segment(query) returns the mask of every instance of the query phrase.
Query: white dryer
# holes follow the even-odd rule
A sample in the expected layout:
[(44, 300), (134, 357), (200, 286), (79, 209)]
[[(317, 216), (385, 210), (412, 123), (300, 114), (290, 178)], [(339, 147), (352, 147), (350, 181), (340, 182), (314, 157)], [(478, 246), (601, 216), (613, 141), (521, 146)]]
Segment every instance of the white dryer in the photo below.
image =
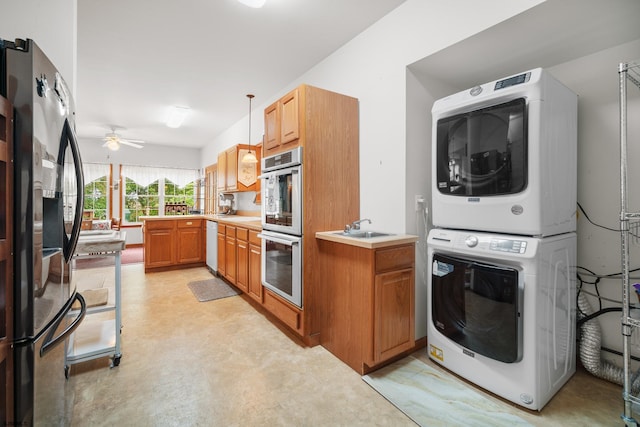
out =
[(546, 236), (576, 231), (577, 161), (577, 96), (545, 70), (538, 68), (520, 74), (491, 82), (437, 100), (432, 107), (433, 128), (432, 135), (432, 210), (434, 226), (453, 229), (467, 229), (501, 233), (537, 236)]
[(428, 308), (427, 347), (430, 358), (446, 368), (485, 389), (526, 408), (539, 411), (575, 372), (576, 262), (576, 234), (570, 233), (544, 238), (535, 238), (501, 234), (434, 229), (428, 235), (428, 255), (431, 271), (428, 281)]

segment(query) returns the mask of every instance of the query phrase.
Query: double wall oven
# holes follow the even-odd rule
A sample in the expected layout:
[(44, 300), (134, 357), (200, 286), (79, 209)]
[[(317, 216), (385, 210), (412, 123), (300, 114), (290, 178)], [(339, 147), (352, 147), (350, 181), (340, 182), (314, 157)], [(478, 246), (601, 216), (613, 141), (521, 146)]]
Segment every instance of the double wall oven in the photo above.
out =
[(260, 236), (262, 240), (262, 284), (267, 288), (302, 309), (303, 284), (302, 279), (302, 246), (303, 238), (302, 215), (303, 210), (302, 195), (302, 146), (295, 149), (262, 159), (262, 174), (260, 178), (262, 182), (262, 232)]

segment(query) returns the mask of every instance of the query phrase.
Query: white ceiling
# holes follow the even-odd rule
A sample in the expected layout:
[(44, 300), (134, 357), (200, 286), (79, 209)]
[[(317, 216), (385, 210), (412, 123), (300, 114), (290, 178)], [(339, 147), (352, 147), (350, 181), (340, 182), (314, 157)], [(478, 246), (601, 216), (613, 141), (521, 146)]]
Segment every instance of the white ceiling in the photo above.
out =
[[(184, 147), (202, 147), (249, 112), (247, 93), (256, 94), (253, 102), (255, 119), (262, 120), (262, 113), (254, 108), (269, 100), (287, 85), (406, 0), (268, 0), (263, 9), (252, 9), (233, 0), (183, 0), (179, 1), (127, 0), (82, 0), (78, 2), (77, 98), (77, 132), (80, 139), (102, 138), (112, 125), (124, 138), (141, 139), (148, 143)], [(189, 106), (192, 111), (180, 129), (168, 129), (163, 123), (171, 105)]]

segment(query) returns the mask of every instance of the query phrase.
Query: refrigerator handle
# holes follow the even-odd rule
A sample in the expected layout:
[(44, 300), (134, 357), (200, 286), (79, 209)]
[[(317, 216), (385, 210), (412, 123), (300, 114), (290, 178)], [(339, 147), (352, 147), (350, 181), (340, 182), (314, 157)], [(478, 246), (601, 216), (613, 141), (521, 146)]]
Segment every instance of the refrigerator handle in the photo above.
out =
[[(78, 144), (74, 132), (69, 123), (68, 119), (65, 119), (62, 140), (62, 161), (60, 162), (64, 167), (64, 153), (66, 152), (65, 145), (68, 142), (73, 158), (76, 182), (77, 182), (77, 196), (74, 219), (70, 236), (67, 236), (66, 231), (63, 233), (64, 237), (64, 246), (63, 250), (65, 262), (69, 262), (73, 255), (76, 247), (79, 235), (81, 229), (84, 199), (84, 178), (81, 158)], [(64, 217), (63, 219), (63, 229), (64, 227)]]
[[(80, 325), (86, 314), (86, 303), (82, 295), (76, 292), (74, 297), (60, 315), (58, 319), (50, 329), (45, 338), (42, 346), (40, 350), (40, 357), (43, 357), (47, 353), (53, 349), (59, 344), (68, 338), (69, 335), (74, 332), (76, 328)], [(76, 299), (80, 302), (81, 308), (76, 318), (58, 336), (53, 337), (61, 322), (67, 315)]]

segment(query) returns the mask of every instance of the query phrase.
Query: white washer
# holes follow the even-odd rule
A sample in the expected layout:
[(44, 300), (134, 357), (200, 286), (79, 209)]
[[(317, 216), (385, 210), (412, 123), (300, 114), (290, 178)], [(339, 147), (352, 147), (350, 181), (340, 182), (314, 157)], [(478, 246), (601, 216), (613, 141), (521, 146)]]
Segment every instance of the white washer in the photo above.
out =
[(576, 231), (577, 181), (577, 96), (543, 69), (538, 68), (520, 74), (491, 82), (437, 100), (432, 107), (432, 213), (434, 226), (453, 229), (468, 229), (502, 233), (538, 236), (546, 236)]
[(575, 372), (576, 260), (576, 234), (570, 233), (544, 238), (537, 238), (500, 234), (434, 229), (428, 235), (428, 254), (431, 271), (428, 280), (428, 304), (427, 347), (430, 358), (446, 368), (483, 388), (528, 409), (540, 410)]

